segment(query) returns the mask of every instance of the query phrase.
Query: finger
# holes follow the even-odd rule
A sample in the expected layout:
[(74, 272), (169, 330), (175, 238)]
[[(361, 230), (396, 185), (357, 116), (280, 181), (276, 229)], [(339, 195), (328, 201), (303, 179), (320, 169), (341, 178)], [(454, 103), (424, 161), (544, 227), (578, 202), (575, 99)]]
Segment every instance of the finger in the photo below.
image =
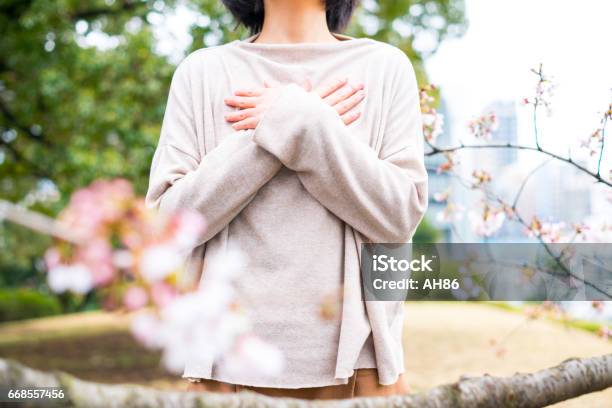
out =
[(343, 79), (337, 79), (334, 81), (330, 83), (323, 85), (320, 87), (316, 88), (314, 92), (320, 96), (321, 98), (325, 98), (329, 95), (342, 87), (346, 84), (348, 80), (345, 78)]
[(255, 97), (233, 96), (225, 99), (224, 102), (229, 106), (245, 109), (246, 108), (252, 108), (256, 107), (258, 102), (259, 102), (259, 97)]
[(338, 103), (333, 106), (340, 115), (344, 114), (353, 108), (362, 101), (365, 97), (365, 93), (363, 90), (359, 90), (347, 99), (344, 100)]
[(307, 78), (302, 82), (301, 86), (304, 87), (302, 88), (308, 92), (310, 92), (312, 89), (312, 84), (309, 78)]
[(258, 114), (260, 109), (256, 108), (246, 108), (248, 109), (244, 109), (226, 114), (225, 117), (226, 121), (231, 122), (238, 122), (247, 118)]
[(351, 85), (347, 85), (342, 88), (337, 90), (323, 100), (331, 106), (333, 106), (347, 99), (363, 88), (363, 84), (359, 84), (355, 86)]
[(274, 86), (271, 83), (265, 80), (262, 82), (264, 83), (264, 87), (267, 88), (271, 88)]
[(263, 94), (263, 90), (260, 88), (246, 88), (244, 89), (240, 89), (235, 91), (234, 94), (236, 96), (244, 96), (249, 97), (260, 96)]
[(259, 115), (255, 116), (249, 117), (243, 120), (233, 124), (232, 127), (236, 130), (238, 130), (255, 129), (258, 123), (259, 123), (260, 117)]
[(345, 124), (346, 125), (348, 125), (352, 123), (356, 120), (361, 116), (361, 113), (359, 112), (350, 112), (341, 116), (341, 118)]

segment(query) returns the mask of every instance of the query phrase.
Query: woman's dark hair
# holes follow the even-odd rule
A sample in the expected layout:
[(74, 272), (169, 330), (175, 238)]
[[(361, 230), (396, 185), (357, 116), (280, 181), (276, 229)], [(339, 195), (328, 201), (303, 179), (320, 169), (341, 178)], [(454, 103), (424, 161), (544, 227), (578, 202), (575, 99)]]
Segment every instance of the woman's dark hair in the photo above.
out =
[[(238, 22), (248, 28), (253, 35), (261, 31), (264, 19), (264, 5), (263, 0), (222, 0), (222, 2)], [(347, 26), (359, 0), (320, 0), (325, 3), (327, 24), (330, 32), (341, 32)]]

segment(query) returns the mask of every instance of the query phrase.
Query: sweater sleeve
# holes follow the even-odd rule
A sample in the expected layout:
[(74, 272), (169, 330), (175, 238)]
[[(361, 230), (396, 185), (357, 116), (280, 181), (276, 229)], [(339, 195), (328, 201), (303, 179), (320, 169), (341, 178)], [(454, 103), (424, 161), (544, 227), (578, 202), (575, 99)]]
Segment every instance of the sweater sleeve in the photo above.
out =
[(352, 133), (353, 125), (345, 126), (335, 110), (321, 101), (319, 97), (294, 85), (289, 86), (291, 112), (285, 112), (285, 119), (278, 118), (280, 136), (265, 132), (257, 133), (253, 139), (256, 143), (275, 156), (287, 167), (297, 172), (302, 183), (312, 196), (337, 216), (362, 234), (371, 242), (406, 242), (410, 240), (427, 207), (427, 174), (424, 164), (422, 129), (418, 89), (413, 67), (404, 54), (398, 67), (392, 88), (392, 95), (388, 101), (389, 110), (383, 131), (383, 138), (379, 154)]
[(178, 209), (191, 209), (203, 214), (207, 227), (197, 246), (205, 243), (225, 227), (253, 198), (259, 189), (281, 169), (282, 165), (276, 158), (253, 142), (253, 131), (240, 131), (231, 133), (216, 147), (201, 157), (198, 149), (196, 130), (191, 99), (192, 97), (186, 65), (182, 63), (176, 70), (172, 80), (159, 143), (154, 155), (150, 172), (149, 186), (145, 201), (147, 206), (165, 212), (172, 212)]

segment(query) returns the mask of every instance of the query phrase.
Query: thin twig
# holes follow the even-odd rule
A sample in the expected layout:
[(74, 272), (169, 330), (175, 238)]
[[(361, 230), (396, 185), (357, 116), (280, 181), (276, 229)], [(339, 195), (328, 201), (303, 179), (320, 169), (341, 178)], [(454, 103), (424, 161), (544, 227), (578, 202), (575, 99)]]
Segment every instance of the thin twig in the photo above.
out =
[(433, 156), (438, 154), (453, 153), (459, 150), (466, 149), (509, 149), (526, 150), (539, 152), (557, 160), (568, 163), (584, 173), (596, 179), (596, 180), (612, 188), (612, 181), (605, 180), (601, 175), (591, 171), (585, 167), (579, 164), (572, 159), (564, 157), (552, 152), (532, 146), (514, 144), (510, 143), (488, 144), (464, 144), (457, 146), (443, 148), (427, 144), (433, 149), (425, 154), (425, 156)]
[[(535, 99), (533, 106), (533, 118), (534, 134), (536, 147), (538, 151), (542, 151), (539, 141), (539, 133), (537, 123), (537, 109), (539, 105), (540, 100), (538, 95)], [(539, 71), (532, 70), (539, 78), (538, 89), (541, 89), (540, 86), (544, 80), (542, 69), (542, 64), (540, 64), (538, 70)]]
[(554, 159), (550, 158), (549, 159), (541, 163), (529, 172), (529, 173), (525, 178), (522, 183), (513, 201), (512, 207), (511, 207), (513, 211), (515, 211), (519, 200), (522, 193), (526, 185), (529, 180), (535, 173), (553, 160)]
[(601, 167), (602, 161), (605, 145), (605, 130), (608, 118), (608, 113), (606, 113), (602, 121), (601, 134), (601, 145), (597, 168), (597, 175), (601, 177)]

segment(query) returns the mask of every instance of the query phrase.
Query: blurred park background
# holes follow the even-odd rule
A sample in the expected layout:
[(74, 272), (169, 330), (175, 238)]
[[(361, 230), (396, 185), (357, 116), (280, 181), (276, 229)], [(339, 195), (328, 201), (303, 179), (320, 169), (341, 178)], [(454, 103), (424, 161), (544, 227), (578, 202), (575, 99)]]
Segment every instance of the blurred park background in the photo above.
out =
[[(126, 177), (140, 195), (146, 192), (150, 162), (157, 142), (172, 72), (181, 59), (191, 51), (245, 37), (217, 0), (0, 0), (0, 197), (54, 217), (66, 204), (72, 192), (99, 178)], [(609, 51), (611, 3), (606, 0), (588, 0), (583, 2), (475, 0), (364, 0), (346, 34), (358, 37), (366, 36), (398, 46), (412, 59), (420, 84), (437, 83), (436, 100), (445, 125), (437, 143), (453, 146), (465, 140), (468, 120), (493, 109), (499, 124), (491, 137), (495, 142), (530, 143), (533, 131), (532, 112), (519, 103), (531, 94), (534, 80), (529, 70), (541, 62), (558, 84), (551, 113), (540, 120), (542, 144), (562, 155), (592, 133), (610, 101), (612, 56)], [(102, 313), (97, 295), (52, 294), (48, 289), (41, 256), (52, 239), (4, 221), (0, 225), (0, 331), (0, 356), (14, 358), (38, 369), (63, 369), (82, 378), (105, 382), (136, 382), (174, 388), (185, 384), (162, 371), (157, 354), (144, 350), (132, 340), (127, 329), (127, 317)], [(460, 374), (479, 375), (486, 373), (504, 375), (547, 367), (570, 357), (598, 355), (612, 352), (610, 340), (595, 334), (610, 323), (610, 308), (574, 304), (572, 316), (529, 319), (523, 315), (524, 305), (441, 303), (408, 303), (406, 323), (406, 359), (410, 382), (415, 392), (457, 379)], [(521, 209), (529, 216), (568, 222), (611, 222), (612, 204), (608, 190), (584, 177), (571, 166), (551, 162), (526, 187)], [(452, 225), (441, 215), (447, 207), (433, 196), (450, 190), (456, 202), (469, 209), (481, 199), (476, 193), (459, 187), (451, 176), (436, 171), (443, 157), (429, 157), (431, 207), (414, 240), (419, 242), (484, 240), (470, 228), (467, 216)], [(483, 152), (468, 152), (460, 159), (464, 162), (484, 162), (495, 178), (497, 193), (514, 190), (527, 171), (542, 162), (535, 154), (508, 150), (482, 156)], [(530, 241), (521, 227), (508, 223), (490, 240), (505, 242)], [(604, 155), (602, 175), (610, 172), (610, 148)]]

